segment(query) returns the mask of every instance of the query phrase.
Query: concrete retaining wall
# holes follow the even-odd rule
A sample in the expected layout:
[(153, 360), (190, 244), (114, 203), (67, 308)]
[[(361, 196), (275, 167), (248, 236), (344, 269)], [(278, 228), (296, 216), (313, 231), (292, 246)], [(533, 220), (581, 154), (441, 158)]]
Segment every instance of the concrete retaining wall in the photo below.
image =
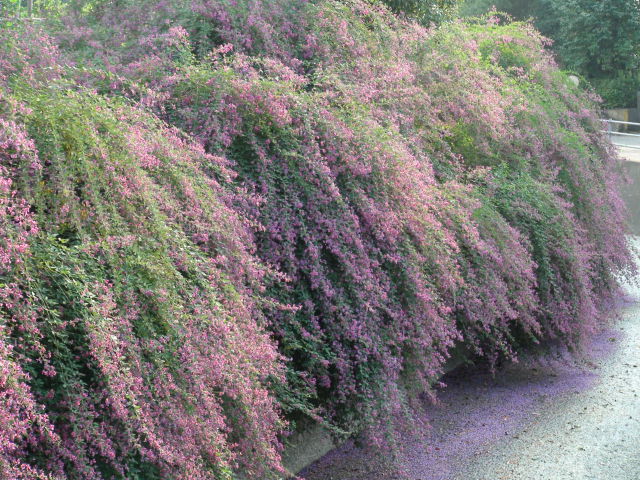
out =
[(628, 210), (631, 230), (631, 233), (635, 235), (640, 235), (640, 163), (636, 162), (625, 162), (625, 169), (631, 182), (622, 189), (622, 195)]
[(606, 114), (609, 119), (626, 122), (640, 123), (640, 112), (638, 108), (626, 108), (624, 109), (612, 109), (606, 110)]
[[(331, 435), (330, 431), (319, 424), (311, 423), (301, 428), (300, 431), (294, 432), (288, 440), (287, 445), (283, 454), (283, 464), (287, 470), (293, 474), (296, 474), (309, 465), (318, 460), (331, 451), (342, 444)], [(462, 365), (466, 362), (469, 355), (467, 348), (464, 345), (460, 344), (451, 351), (451, 356), (444, 367), (444, 373), (448, 373)]]

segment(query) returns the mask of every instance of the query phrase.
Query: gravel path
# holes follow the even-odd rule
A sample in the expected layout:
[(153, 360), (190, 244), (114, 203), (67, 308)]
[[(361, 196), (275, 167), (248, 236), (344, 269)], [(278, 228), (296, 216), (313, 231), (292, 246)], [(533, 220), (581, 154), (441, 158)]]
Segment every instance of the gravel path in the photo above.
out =
[(420, 440), (405, 438), (403, 450), (394, 458), (382, 458), (380, 454), (360, 449), (350, 443), (331, 453), (302, 473), (306, 480), (563, 480), (640, 480), (640, 290), (629, 288), (629, 294), (615, 327), (601, 333), (587, 347), (583, 359), (571, 361), (559, 354), (544, 362), (524, 361), (506, 368), (494, 377), (485, 372), (469, 369), (446, 377), (447, 387), (439, 395), (440, 405), (425, 408), (432, 427)]

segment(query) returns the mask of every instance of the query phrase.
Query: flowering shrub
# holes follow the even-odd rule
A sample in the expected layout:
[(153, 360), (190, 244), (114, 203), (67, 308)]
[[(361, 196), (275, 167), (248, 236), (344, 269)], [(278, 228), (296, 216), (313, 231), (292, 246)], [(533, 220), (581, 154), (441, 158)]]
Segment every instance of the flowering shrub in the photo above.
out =
[[(544, 50), (545, 41), (526, 24), (505, 24), (496, 16), (430, 30), (393, 16), (381, 4), (355, 0), (309, 2), (198, 0), (192, 3), (87, 3), (50, 27), (61, 47), (42, 57), (25, 47), (20, 31), (5, 31), (0, 56), (1, 188), (0, 319), (6, 334), (0, 348), (1, 421), (18, 415), (31, 421), (10, 423), (0, 454), (0, 468), (31, 478), (231, 478), (237, 470), (254, 479), (281, 472), (279, 449), (285, 421), (308, 416), (348, 434), (404, 416), (438, 377), (453, 345), (462, 342), (492, 364), (544, 339), (556, 338), (573, 348), (601, 321), (601, 303), (615, 292), (617, 276), (632, 271), (622, 204), (617, 192), (620, 164), (599, 130), (594, 100), (573, 86)], [(391, 428), (371, 429), (373, 441), (384, 442)]]
[(314, 65), (313, 73), (295, 72), (277, 49), (259, 57), (233, 52), (231, 47), (158, 83), (169, 100), (163, 104), (166, 118), (194, 135), (208, 150), (234, 160), (241, 184), (265, 199), (258, 210), (246, 211), (265, 227), (257, 236), (258, 254), (292, 279), (274, 294), (284, 302), (302, 306), (294, 315), (281, 312), (271, 316), (272, 328), (292, 368), (312, 377), (322, 414), (346, 429), (361, 429), (361, 423), (406, 406), (407, 384), (422, 392), (440, 371), (450, 345), (461, 339), (492, 362), (544, 337), (560, 337), (573, 347), (598, 321), (597, 305), (614, 287), (614, 273), (629, 268), (622, 205), (616, 191), (620, 166), (598, 131), (593, 102), (571, 87), (542, 48), (545, 42), (527, 25), (498, 25), (498, 17), (472, 25), (454, 24), (433, 33), (383, 17), (385, 11), (359, 2), (328, 2), (309, 11), (316, 21), (308, 23), (314, 47), (300, 58)]
[(232, 470), (241, 467), (256, 477), (279, 468), (277, 433), (282, 426), (277, 406), (265, 388), (282, 379), (280, 357), (264, 331), (254, 298), (269, 273), (251, 254), (253, 240), (247, 224), (232, 208), (238, 195), (225, 187), (233, 175), (222, 158), (210, 156), (179, 133), (138, 109), (88, 92), (59, 89), (65, 84), (55, 82), (48, 87), (36, 84), (23, 84), (2, 92), (1, 182), (0, 315), (3, 337), (0, 347), (0, 405), (3, 441), (0, 448), (0, 468), (8, 478), (114, 478), (230, 478)]

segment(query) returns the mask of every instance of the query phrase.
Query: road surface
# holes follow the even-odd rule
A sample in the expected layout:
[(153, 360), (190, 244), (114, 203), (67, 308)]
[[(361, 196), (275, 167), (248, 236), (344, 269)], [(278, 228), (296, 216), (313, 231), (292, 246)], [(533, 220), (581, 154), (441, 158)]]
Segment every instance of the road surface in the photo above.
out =
[(631, 148), (622, 146), (618, 146), (618, 151), (621, 157), (626, 160), (633, 162), (640, 162), (640, 148)]
[[(527, 422), (517, 435), (468, 464), (458, 477), (473, 480), (563, 480), (567, 479), (620, 480), (640, 480), (640, 304), (636, 303), (623, 309), (622, 318), (617, 328), (617, 336), (612, 336), (619, 344), (615, 352), (595, 363), (598, 376), (592, 387), (581, 392), (559, 398), (549, 403), (540, 413), (539, 420)], [(635, 300), (640, 302), (640, 295), (636, 290)]]
[[(610, 137), (611, 141), (617, 146), (621, 157), (629, 161), (636, 162), (640, 162), (640, 136), (637, 137), (633, 136), (620, 135), (615, 132), (613, 132)], [(628, 133), (638, 134), (636, 131)]]

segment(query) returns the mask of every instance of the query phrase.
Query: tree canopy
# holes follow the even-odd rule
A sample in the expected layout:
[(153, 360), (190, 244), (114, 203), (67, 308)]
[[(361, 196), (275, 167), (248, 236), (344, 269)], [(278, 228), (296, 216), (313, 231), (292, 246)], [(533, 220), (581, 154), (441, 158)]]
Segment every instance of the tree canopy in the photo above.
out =
[(456, 13), (461, 0), (383, 0), (388, 5), (395, 11), (399, 13), (404, 13), (413, 16), (425, 24), (434, 23), (439, 23), (444, 20), (450, 18)]
[(637, 91), (640, 87), (640, 79), (638, 73), (640, 49), (640, 3), (636, 0), (610, 0), (605, 2), (597, 0), (568, 0), (560, 2), (551, 0), (467, 0), (460, 11), (464, 15), (477, 15), (486, 12), (493, 6), (521, 20), (532, 19), (535, 26), (541, 33), (554, 41), (553, 48), (562, 67), (575, 72), (589, 80), (609, 107), (628, 107), (635, 104)]

